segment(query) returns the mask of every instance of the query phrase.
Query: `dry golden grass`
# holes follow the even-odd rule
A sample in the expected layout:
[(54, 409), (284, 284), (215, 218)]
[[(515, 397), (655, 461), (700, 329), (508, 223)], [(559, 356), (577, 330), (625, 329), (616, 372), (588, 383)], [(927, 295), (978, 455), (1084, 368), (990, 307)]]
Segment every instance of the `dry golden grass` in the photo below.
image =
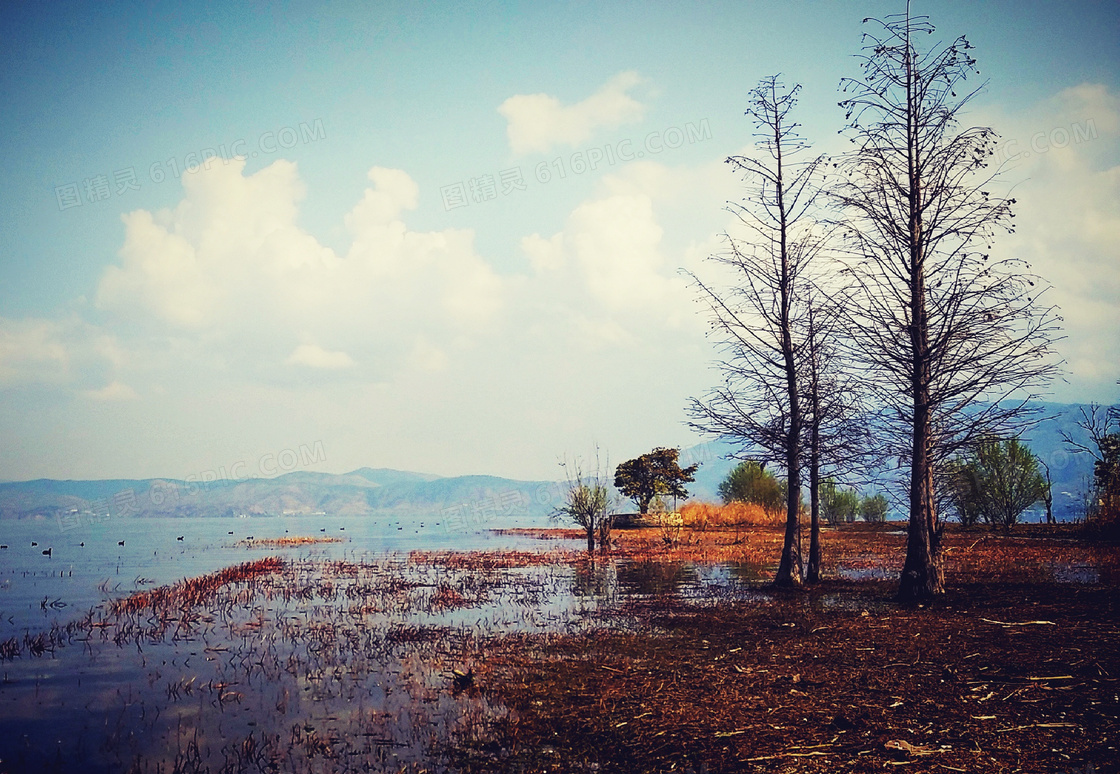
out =
[(780, 526), (784, 524), (785, 517), (783, 512), (769, 511), (756, 504), (734, 502), (727, 505), (721, 505), (699, 502), (688, 502), (680, 510), (683, 526), (687, 528), (700, 530), (725, 528), (739, 526)]
[(611, 558), (642, 562), (716, 564), (733, 563), (766, 566), (776, 562), (782, 545), (783, 533), (782, 528), (756, 527), (739, 529), (731, 528), (712, 528), (704, 531), (683, 529), (679, 531), (650, 527), (612, 532)]

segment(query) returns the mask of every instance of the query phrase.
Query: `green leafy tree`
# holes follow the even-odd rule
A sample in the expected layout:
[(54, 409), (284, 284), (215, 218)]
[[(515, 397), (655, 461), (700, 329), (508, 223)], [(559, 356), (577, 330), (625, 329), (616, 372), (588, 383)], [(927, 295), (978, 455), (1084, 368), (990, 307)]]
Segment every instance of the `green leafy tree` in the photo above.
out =
[(888, 502), (886, 497), (882, 493), (871, 496), (865, 497), (861, 500), (859, 507), (860, 516), (868, 523), (881, 523), (885, 521), (888, 508)]
[(781, 508), (785, 499), (785, 490), (781, 483), (769, 472), (763, 469), (757, 461), (745, 461), (736, 466), (719, 486), (718, 491), (725, 505), (735, 501), (757, 504), (768, 510), (777, 510)]
[(657, 497), (687, 498), (688, 493), (683, 484), (694, 482), (699, 463), (683, 468), (678, 465), (679, 449), (658, 447), (648, 453), (622, 463), (616, 469), (614, 485), (623, 495), (633, 500), (643, 515), (648, 514), (650, 503)]
[(1099, 516), (1108, 522), (1120, 518), (1120, 433), (1112, 433), (1102, 438), (1099, 445), (1100, 459), (1096, 460), (1094, 466), (1094, 480), (1097, 497), (1097, 505), (1100, 510)]
[(841, 489), (833, 479), (825, 479), (820, 486), (820, 505), (822, 514), (826, 522), (831, 525), (854, 522), (859, 511), (860, 505), (860, 498), (854, 489)]
[(979, 518), (993, 527), (1000, 526), (1008, 530), (1017, 522), (1022, 513), (1045, 498), (1046, 480), (1039, 468), (1037, 459), (1026, 445), (1015, 439), (984, 439), (977, 443), (970, 453), (952, 467), (956, 480), (953, 490), (962, 501), (957, 512), (967, 514), (962, 522)]
[(959, 457), (946, 463), (944, 472), (941, 478), (941, 500), (948, 511), (952, 513), (963, 526), (970, 527), (981, 521), (979, 485), (975, 467), (968, 464), (964, 458)]

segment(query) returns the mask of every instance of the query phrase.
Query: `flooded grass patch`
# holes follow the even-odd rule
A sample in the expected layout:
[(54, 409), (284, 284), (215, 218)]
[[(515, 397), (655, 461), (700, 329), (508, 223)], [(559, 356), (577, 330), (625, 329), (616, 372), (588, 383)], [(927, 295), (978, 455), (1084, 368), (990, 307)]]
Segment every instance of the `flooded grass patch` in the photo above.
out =
[[(1114, 587), (1116, 550), (1055, 539), (953, 533), (947, 537), (949, 594), (926, 609), (897, 607), (891, 600), (903, 539), (886, 531), (834, 529), (825, 546), (825, 583), (792, 594), (768, 589), (781, 530), (758, 527), (747, 530), (633, 530), (618, 534), (607, 555), (557, 547), (542, 551), (425, 551), (341, 559), (268, 557), (111, 600), (65, 625), (0, 644), (0, 771), (281, 771), (796, 771), (877, 771), (896, 763), (912, 771), (1054, 771), (1063, 761), (1097, 765), (1115, 759), (1120, 626)], [(1060, 568), (1096, 573), (1095, 580), (1055, 583)], [(936, 750), (936, 757), (915, 756), (899, 743)]]
[(312, 545), (344, 542), (342, 538), (330, 536), (286, 536), (274, 538), (261, 538), (249, 537), (237, 542), (236, 546), (255, 547), (265, 547), (288, 548)]

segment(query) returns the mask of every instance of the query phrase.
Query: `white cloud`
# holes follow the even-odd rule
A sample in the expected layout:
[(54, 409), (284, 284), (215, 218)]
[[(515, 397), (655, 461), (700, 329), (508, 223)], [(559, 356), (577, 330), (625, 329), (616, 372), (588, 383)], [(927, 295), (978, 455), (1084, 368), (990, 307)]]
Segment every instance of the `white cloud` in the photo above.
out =
[(1065, 340), (1058, 344), (1075, 386), (1055, 396), (1067, 400), (1114, 401), (1120, 368), (1120, 208), (1120, 98), (1101, 85), (1084, 84), (1065, 90), (1023, 114), (994, 118), (992, 124), (1004, 134), (1003, 153), (1010, 157), (1005, 179), (1018, 183), (1014, 190), (1017, 233), (996, 241), (997, 252), (1029, 261), (1034, 271), (1054, 286), (1045, 300), (1058, 306), (1064, 321)]
[(564, 230), (547, 238), (535, 233), (522, 239), (521, 246), (535, 271), (535, 287), (530, 289), (560, 303), (580, 321), (579, 326), (586, 330), (590, 319), (599, 319), (610, 332), (606, 339), (622, 343), (617, 327), (651, 330), (678, 323), (681, 311), (688, 306), (689, 295), (684, 281), (676, 275), (676, 266), (666, 258), (661, 245), (663, 231), (656, 218), (651, 197), (643, 193), (607, 195), (586, 201), (577, 206), (568, 217)]
[(666, 262), (659, 249), (663, 231), (654, 216), (652, 202), (647, 195), (616, 195), (579, 205), (570, 216), (565, 240), (579, 265), (591, 294), (607, 307), (613, 309), (644, 308), (652, 312), (672, 291), (673, 282), (662, 272)]
[(635, 71), (625, 71), (613, 77), (596, 92), (578, 103), (564, 106), (558, 98), (542, 93), (513, 96), (505, 100), (497, 110), (507, 121), (507, 134), (512, 152), (519, 155), (537, 152), (543, 153), (558, 145), (575, 146), (588, 140), (598, 128), (613, 128), (640, 120), (644, 113), (644, 105), (627, 93), (643, 81)]
[(7, 386), (21, 383), (63, 381), (68, 375), (70, 356), (67, 347), (62, 340), (63, 327), (59, 322), (43, 319), (30, 318), (18, 320), (0, 317), (0, 385)]
[(48, 385), (89, 389), (113, 380), (116, 372), (127, 363), (127, 355), (115, 337), (75, 316), (70, 316), (57, 319), (31, 318), (16, 319), (0, 317), (0, 389), (31, 385)]
[(446, 370), (449, 363), (448, 355), (444, 350), (428, 341), (425, 337), (421, 337), (416, 343), (410, 356), (410, 362), (415, 370), (426, 372), (437, 372)]
[[(66, 403), (87, 425), (125, 416), (131, 419), (113, 431), (122, 448), (159, 446), (149, 435), (170, 421), (178, 436), (219, 434), (258, 443), (288, 444), (323, 438), (332, 458), (426, 469), (523, 470), (534, 454), (548, 457), (604, 439), (636, 446), (651, 441), (673, 443), (683, 401), (707, 382), (703, 365), (710, 356), (690, 289), (676, 273), (690, 240), (668, 239), (667, 218), (696, 225), (698, 208), (720, 218), (718, 205), (698, 196), (705, 176), (645, 165), (616, 169), (595, 195), (573, 208), (560, 231), (519, 240), (528, 259), (521, 274), (499, 275), (475, 248), (473, 231), (463, 229), (413, 230), (405, 222), (425, 194), (403, 170), (370, 169), (370, 184), (343, 219), (351, 242), (343, 251), (326, 248), (297, 224), (303, 188), (294, 166), (283, 161), (247, 176), (240, 161), (185, 176), (185, 195), (173, 209), (128, 214), (120, 258), (104, 270), (95, 298), (101, 328), (79, 321), (21, 320), (0, 324), (0, 379), (53, 380), (86, 400)], [(186, 443), (204, 457), (213, 452), (198, 438)], [(92, 412), (91, 403), (116, 401), (113, 412)], [(670, 416), (669, 432), (648, 417)]]
[[(468, 340), (490, 326), (502, 308), (503, 282), (475, 252), (471, 230), (411, 231), (403, 221), (404, 213), (417, 207), (420, 189), (405, 171), (376, 167), (367, 174), (372, 184), (344, 219), (353, 241), (344, 256), (322, 245), (297, 224), (298, 204), (305, 192), (294, 164), (282, 160), (246, 177), (242, 159), (184, 176), (184, 198), (174, 209), (153, 214), (142, 210), (124, 217), (126, 233), (119, 263), (105, 269), (96, 296), (97, 307), (111, 316), (112, 324), (127, 322), (143, 333), (190, 342), (221, 368), (268, 370), (277, 365), (300, 365), (315, 369), (350, 369), (367, 378), (386, 378), (397, 368), (408, 367), (410, 351), (423, 336), (437, 348)], [(134, 346), (145, 346), (143, 335), (133, 335)], [(312, 342), (332, 342), (331, 351)]]
[(344, 351), (328, 351), (315, 344), (300, 344), (285, 361), (288, 365), (299, 365), (312, 368), (327, 369), (339, 369), (352, 367), (355, 361)]
[[(521, 247), (537, 277), (555, 298), (564, 298), (568, 309), (578, 313), (577, 329), (583, 334), (594, 329), (598, 340), (620, 345), (671, 330), (696, 336), (697, 348), (703, 350), (702, 325), (692, 288), (679, 271), (680, 267), (695, 269), (709, 253), (713, 232), (722, 219), (720, 209), (727, 168), (722, 163), (700, 168), (671, 168), (659, 163), (644, 161), (630, 164), (603, 178), (597, 195), (581, 203), (569, 214), (563, 230), (547, 237), (535, 233), (521, 239)], [(712, 233), (697, 230), (697, 224), (708, 224)], [(673, 244), (666, 244), (667, 233), (673, 237)], [(622, 335), (628, 330), (638, 338)]]
[(365, 190), (362, 201), (346, 216), (346, 224), (353, 230), (358, 230), (361, 223), (376, 223), (385, 224), (397, 222), (403, 210), (414, 210), (418, 205), (419, 189), (416, 183), (403, 171), (378, 167), (373, 167), (366, 176), (374, 183), (374, 188)]
[(564, 257), (563, 232), (546, 239), (535, 233), (522, 238), (521, 247), (530, 260), (531, 265), (536, 273), (541, 274), (558, 271), (564, 266)]

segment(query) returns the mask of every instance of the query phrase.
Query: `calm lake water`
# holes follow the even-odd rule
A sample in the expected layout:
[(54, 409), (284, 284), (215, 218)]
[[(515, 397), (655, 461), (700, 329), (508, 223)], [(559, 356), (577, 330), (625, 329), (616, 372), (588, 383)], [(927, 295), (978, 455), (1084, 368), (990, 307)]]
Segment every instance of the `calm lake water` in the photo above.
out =
[[(478, 732), (506, 710), (489, 704), (485, 692), (455, 689), (453, 671), (485, 666), (491, 641), (502, 633), (549, 636), (557, 632), (592, 633), (606, 621), (613, 627), (629, 626), (631, 603), (657, 597), (688, 601), (743, 599), (765, 604), (774, 601), (762, 584), (773, 575), (773, 567), (560, 559), (541, 562), (523, 555), (462, 565), (458, 556), (407, 557), (410, 551), (501, 549), (534, 552), (583, 547), (583, 542), (493, 533), (494, 529), (543, 525), (526, 517), (508, 516), (471, 531), (451, 531), (437, 520), (324, 517), (116, 520), (66, 531), (47, 520), (0, 523), (0, 645), (11, 638), (22, 642), (19, 654), (0, 660), (0, 774), (28, 771), (96, 772), (283, 771), (444, 771), (449, 762), (440, 751), (461, 732)], [(283, 559), (282, 569), (254, 581), (231, 583), (187, 606), (118, 616), (108, 613), (112, 600), (272, 555)], [(827, 610), (874, 610), (891, 603), (873, 583), (868, 590), (816, 595), (789, 602)], [(287, 537), (336, 537), (343, 542), (285, 548), (247, 545), (245, 541)], [(64, 630), (37, 654), (32, 650), (35, 634), (82, 618), (93, 608), (93, 624)], [(1094, 582), (1078, 574), (1065, 582)]]
[[(189, 519), (118, 520), (63, 532), (47, 520), (0, 523), (0, 631), (0, 642), (12, 638), (22, 643), (18, 655), (0, 661), (0, 774), (28, 771), (94, 772), (245, 771), (441, 771), (447, 768), (439, 750), (459, 733), (486, 724), (504, 713), (477, 691), (455, 691), (451, 677), (483, 659), (489, 639), (503, 633), (530, 634), (594, 629), (607, 615), (619, 624), (617, 606), (638, 595), (737, 596), (757, 575), (757, 569), (649, 563), (523, 561), (514, 556), (508, 565), (461, 567), (434, 556), (410, 562), (409, 551), (500, 549), (531, 552), (584, 547), (581, 540), (544, 540), (492, 530), (542, 525), (514, 515), (472, 531), (451, 531), (435, 520), (329, 518)], [(285, 570), (258, 583), (233, 583), (189, 608), (175, 609), (165, 625), (152, 609), (119, 618), (108, 612), (113, 599), (269, 556), (283, 558)], [(83, 618), (90, 610), (107, 625), (64, 630), (39, 654), (31, 648), (36, 634)], [(287, 548), (248, 545), (245, 541), (287, 536), (334, 537), (343, 541)]]
[[(541, 540), (493, 533), (493, 529), (542, 525), (525, 517), (512, 516), (488, 522), (471, 532), (450, 530), (437, 516), (430, 519), (370, 518), (311, 516), (232, 519), (224, 518), (180, 518), (116, 519), (62, 531), (57, 521), (45, 519), (0, 521), (0, 581), (0, 641), (64, 623), (113, 598), (126, 596), (132, 592), (206, 574), (232, 565), (267, 556), (361, 559), (420, 549), (447, 549), (466, 550), (490, 548), (542, 549)], [(344, 542), (285, 548), (247, 546), (244, 541), (251, 537), (260, 540), (287, 536), (337, 537)]]
[[(566, 592), (572, 570), (507, 570), (481, 590), (478, 602), (441, 612), (431, 596), (447, 584), (471, 593), (471, 573), (406, 562), (412, 550), (510, 549), (536, 551), (581, 546), (578, 541), (549, 541), (493, 533), (494, 529), (541, 525), (525, 517), (509, 516), (472, 531), (451, 531), (436, 519), (312, 517), (113, 520), (64, 532), (51, 520), (0, 521), (0, 622), (0, 640), (19, 640), (84, 617), (92, 608), (99, 619), (114, 599), (268, 556), (284, 558), (291, 575), (219, 609), (200, 608), (189, 633), (155, 631), (146, 612), (131, 623), (143, 630), (116, 641), (107, 629), (66, 634), (63, 645), (33, 656), (25, 645), (17, 658), (0, 661), (0, 774), (27, 771), (217, 771), (256, 744), (266, 745), (273, 759), (282, 747), (292, 770), (338, 770), (317, 752), (324, 743), (343, 749), (355, 771), (425, 767), (435, 738), (445, 738), (463, 717), (489, 717), (484, 699), (449, 693), (447, 670), (461, 663), (447, 651), (455, 636), (532, 627), (545, 630), (572, 608), (594, 605)], [(246, 541), (288, 536), (333, 537), (342, 541), (284, 548), (246, 545)], [(357, 576), (323, 577), (320, 569), (337, 560), (356, 570)], [(408, 640), (412, 632), (443, 632), (434, 639)]]

